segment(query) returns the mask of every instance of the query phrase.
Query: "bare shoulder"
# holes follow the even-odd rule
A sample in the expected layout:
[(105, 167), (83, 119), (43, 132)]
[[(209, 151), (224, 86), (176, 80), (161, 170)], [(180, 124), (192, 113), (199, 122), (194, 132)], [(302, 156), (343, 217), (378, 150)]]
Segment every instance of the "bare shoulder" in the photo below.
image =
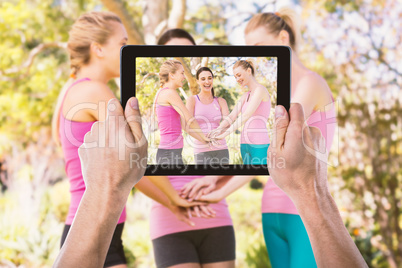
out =
[(325, 105), (331, 102), (332, 100), (332, 96), (331, 91), (325, 79), (315, 72), (311, 71), (309, 71), (309, 72), (301, 77), (297, 86), (297, 90), (303, 92), (303, 94), (306, 94), (310, 96), (314, 96), (318, 97), (317, 99), (319, 100), (317, 106), (320, 106)]
[(179, 95), (177, 91), (176, 90), (167, 88), (167, 89), (162, 90), (162, 93), (161, 91), (159, 97), (162, 102), (165, 102), (169, 100), (170, 98), (179, 97)]
[(194, 105), (196, 100), (196, 95), (193, 95), (191, 96), (186, 99), (186, 103), (190, 105)]
[(218, 99), (218, 103), (221, 105), (225, 105), (226, 104), (227, 106), (227, 103), (225, 99), (221, 97), (216, 98)]
[(109, 87), (105, 84), (101, 82), (97, 81), (85, 81), (76, 85), (70, 89), (69, 95), (69, 99), (73, 98), (82, 102), (94, 102), (96, 103), (100, 101), (107, 101), (115, 97), (113, 93)]
[(317, 90), (317, 89), (326, 90), (328, 89), (328, 86), (325, 80), (319, 75), (316, 72), (310, 71), (309, 72), (302, 76), (299, 81), (298, 87), (305, 89), (313, 88)]

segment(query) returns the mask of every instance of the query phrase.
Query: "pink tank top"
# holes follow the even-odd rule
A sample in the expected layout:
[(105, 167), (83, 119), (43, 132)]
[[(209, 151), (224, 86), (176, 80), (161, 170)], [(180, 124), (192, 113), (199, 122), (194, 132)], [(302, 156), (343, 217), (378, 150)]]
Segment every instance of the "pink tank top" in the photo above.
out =
[[(257, 109), (249, 119), (245, 123), (242, 130), (241, 135), (241, 144), (259, 144), (257, 145), (266, 144), (270, 144), (269, 134), (268, 136), (267, 122), (270, 114), (271, 104), (270, 100), (268, 101), (261, 101), (261, 102)], [(252, 91), (249, 91), (245, 101), (242, 107), (242, 114), (245, 112), (249, 104), (250, 92)]]
[[(222, 119), (222, 115), (219, 103), (216, 96), (210, 104), (203, 104), (199, 98), (197, 94), (195, 97), (196, 99), (194, 111), (194, 117), (197, 121), (202, 131), (206, 135), (211, 131), (219, 127), (220, 122)], [(196, 139), (192, 138), (194, 153), (197, 154), (203, 152), (220, 150), (227, 149), (226, 139), (218, 140), (219, 144), (210, 147), (208, 144), (203, 143)]]
[[(152, 240), (162, 236), (174, 233), (211, 228), (234, 225), (232, 223), (227, 203), (223, 200), (215, 204), (209, 204), (216, 211), (216, 218), (202, 218), (194, 217), (190, 219), (196, 224), (193, 227), (183, 222), (178, 220), (174, 214), (169, 209), (154, 201), (151, 209), (150, 218), (150, 236)], [(203, 177), (201, 176), (169, 176), (169, 179), (172, 185), (176, 190), (180, 190), (185, 184), (193, 180), (193, 179)]]
[[(269, 179), (264, 188), (262, 200), (262, 213), (276, 213), (295, 214), (299, 214), (295, 206), (290, 198), (274, 183), (272, 179)], [(329, 152), (332, 144), (336, 126), (336, 116), (335, 109), (334, 105), (328, 105), (324, 110), (320, 110), (313, 112), (307, 121), (307, 124), (310, 126), (318, 127), (326, 141), (326, 147), (328, 152)], [(331, 93), (331, 97), (333, 101), (333, 98)]]
[[(72, 121), (65, 118), (62, 111), (64, 100), (63, 98), (60, 110), (60, 117), (59, 134), (65, 161), (65, 170), (70, 183), (71, 202), (70, 203), (69, 210), (65, 224), (71, 225), (77, 211), (80, 202), (85, 191), (85, 185), (82, 174), (81, 165), (78, 153), (78, 148), (82, 145), (85, 134), (90, 131), (92, 126), (95, 121), (91, 122), (82, 122)], [(91, 80), (88, 78), (84, 78), (76, 81), (68, 88), (64, 98), (67, 94), (69, 89), (78, 83)], [(124, 222), (126, 218), (126, 209), (125, 207), (119, 219), (118, 223)]]
[(160, 132), (160, 142), (158, 148), (163, 149), (178, 149), (183, 148), (183, 140), (181, 123), (180, 119), (180, 115), (171, 105), (167, 106), (160, 105), (156, 103), (157, 102), (157, 98), (162, 90), (167, 88), (163, 88), (157, 93), (155, 99), (156, 109), (156, 114), (158, 121), (158, 125)]

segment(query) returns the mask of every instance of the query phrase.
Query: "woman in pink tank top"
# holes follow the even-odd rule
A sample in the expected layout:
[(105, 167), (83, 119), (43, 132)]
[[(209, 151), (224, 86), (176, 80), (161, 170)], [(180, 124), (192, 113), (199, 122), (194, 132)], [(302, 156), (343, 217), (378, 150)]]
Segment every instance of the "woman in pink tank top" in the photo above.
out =
[(192, 116), (185, 106), (177, 92), (176, 89), (182, 86), (185, 80), (184, 69), (180, 61), (174, 60), (168, 60), (162, 64), (159, 72), (159, 76), (161, 89), (157, 93), (155, 97), (155, 106), (156, 116), (158, 120), (158, 125), (160, 132), (160, 141), (156, 157), (158, 164), (184, 164), (182, 158), (183, 141), (182, 132), (182, 121), (186, 132), (201, 142), (201, 144), (208, 144), (209, 140), (201, 131), (197, 121), (191, 119)]
[[(60, 93), (53, 118), (52, 124), (53, 138), (62, 148), (66, 165), (65, 170), (70, 183), (71, 201), (60, 245), (64, 243), (86, 188), (82, 174), (78, 150), (82, 143), (85, 135), (91, 128), (93, 123), (98, 120), (103, 121), (106, 117), (106, 107), (109, 100), (116, 97), (107, 85), (108, 81), (120, 75), (120, 49), (127, 43), (127, 33), (119, 17), (109, 12), (91, 12), (83, 15), (75, 22), (69, 34), (68, 49), (70, 56), (72, 74), (70, 79)], [(124, 208), (117, 224), (105, 262), (104, 267), (127, 267), (121, 237), (126, 217), (126, 212)]]
[[(188, 201), (179, 195), (181, 188), (197, 179), (218, 182), (223, 177), (211, 176), (200, 178), (196, 176), (164, 176), (162, 177), (144, 177), (135, 187), (154, 200), (151, 211), (150, 220), (150, 228), (154, 254), (157, 267), (201, 267), (205, 266), (218, 267), (234, 267), (235, 253), (235, 237), (231, 219), (227, 205), (224, 200), (215, 204), (208, 205)], [(181, 127), (178, 135), (178, 131), (168, 132), (173, 127), (166, 122), (169, 115), (174, 117), (173, 130), (179, 129), (180, 118), (185, 121), (190, 129), (199, 128), (197, 121), (187, 122), (193, 117), (181, 101), (175, 86), (165, 82), (178, 80), (181, 84), (184, 78), (181, 64), (173, 63), (180, 66), (181, 76), (174, 77), (177, 72), (168, 71), (162, 72), (161, 87), (155, 98), (155, 108), (160, 129), (165, 128), (160, 132), (169, 135), (162, 138), (158, 150), (177, 150), (182, 148)], [(158, 44), (163, 45), (195, 45), (193, 38), (182, 29), (171, 29), (162, 35)], [(192, 218), (186, 213), (186, 208), (194, 208), (190, 215), (196, 216)], [(206, 144), (200, 136), (196, 140), (202, 144)], [(178, 148), (176, 149), (168, 149), (167, 144)], [(174, 151), (166, 156), (171, 159)], [(179, 116), (175, 115), (175, 111)]]
[[(228, 107), (226, 101), (222, 98), (214, 97), (213, 80), (214, 76), (211, 70), (207, 67), (202, 67), (197, 70), (196, 76), (197, 82), (201, 88), (200, 93), (187, 99), (186, 106), (196, 121), (197, 121), (205, 135), (218, 127), (223, 118), (227, 116), (229, 113)], [(229, 153), (225, 139), (218, 140), (213, 144), (209, 145), (203, 144), (195, 139), (189, 142), (194, 149), (195, 163), (198, 164), (229, 164)]]
[[(288, 8), (284, 8), (275, 13), (264, 13), (255, 15), (249, 22), (245, 30), (245, 37), (247, 45), (286, 45), (292, 48), (291, 76), (292, 82), (291, 101), (299, 103), (303, 106), (308, 125), (319, 127), (326, 141), (327, 154), (332, 144), (336, 122), (332, 95), (329, 88), (324, 79), (304, 66), (297, 56), (297, 46), (300, 34), (295, 18), (296, 13)], [(270, 179), (265, 185), (262, 202), (262, 214), (264, 236), (272, 267), (317, 267), (314, 257), (308, 236), (300, 217), (290, 198)]]
[(210, 137), (215, 137), (217, 140), (222, 139), (242, 126), (240, 146), (243, 164), (248, 164), (257, 165), (266, 164), (268, 147), (270, 143), (267, 126), (271, 105), (270, 95), (265, 87), (257, 82), (254, 75), (255, 69), (253, 62), (250, 60), (239, 60), (234, 64), (233, 69), (234, 75), (240, 86), (249, 88), (249, 91), (243, 95), (230, 114), (227, 119), (222, 121), (217, 129), (211, 132)]

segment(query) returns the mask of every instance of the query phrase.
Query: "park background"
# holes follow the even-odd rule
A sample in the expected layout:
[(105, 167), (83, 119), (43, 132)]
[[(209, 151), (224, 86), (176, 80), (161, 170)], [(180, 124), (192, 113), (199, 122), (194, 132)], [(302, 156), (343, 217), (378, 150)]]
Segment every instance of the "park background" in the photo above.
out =
[[(402, 91), (402, 6), (398, 0), (346, 0), (240, 1), (227, 0), (217, 1), (151, 0), (147, 1), (125, 0), (32, 0), (8, 1), (0, 0), (0, 187), (0, 267), (50, 267), (59, 251), (60, 238), (69, 203), (69, 186), (65, 173), (61, 150), (51, 141), (50, 124), (57, 95), (70, 74), (66, 44), (70, 27), (80, 14), (94, 10), (111, 10), (121, 17), (128, 31), (130, 44), (154, 44), (159, 35), (167, 28), (179, 27), (188, 30), (195, 37), (197, 44), (244, 44), (244, 27), (253, 14), (264, 11), (275, 11), (283, 5), (290, 5), (300, 14), (302, 21), (302, 42), (299, 55), (304, 64), (325, 78), (335, 96), (337, 108), (338, 129), (330, 156), (329, 177), (330, 188), (348, 230), (370, 267), (402, 267), (402, 219), (401, 215), (402, 183)], [(266, 177), (259, 177), (247, 186), (233, 194), (228, 199), (236, 231), (238, 267), (270, 267), (262, 237), (260, 207), (262, 184), (266, 182)], [(128, 216), (123, 236), (129, 267), (153, 267), (153, 259), (147, 219), (150, 204), (149, 200), (134, 190), (127, 203)], [(118, 82), (113, 81), (109, 84), (118, 95)]]
[[(135, 93), (138, 100), (142, 118), (142, 125), (145, 136), (148, 142), (148, 165), (156, 165), (156, 156), (161, 137), (155, 113), (155, 98), (161, 88), (158, 73), (162, 64), (167, 60), (175, 59), (180, 61), (184, 67), (186, 78), (194, 83), (196, 79), (196, 73), (199, 68), (204, 67), (210, 68), (213, 73), (213, 88), (216, 96), (225, 99), (228, 104), (229, 111), (233, 110), (235, 105), (248, 90), (246, 87), (239, 86), (233, 74), (233, 66), (239, 60), (252, 60), (255, 72), (254, 75), (256, 80), (267, 89), (270, 96), (270, 100), (271, 108), (269, 117), (266, 123), (271, 140), (272, 140), (272, 131), (274, 124), (274, 113), (277, 101), (277, 70), (278, 63), (276, 57), (185, 57), (171, 58), (161, 57), (157, 58), (141, 57), (135, 58), (136, 64), (136, 72), (135, 76), (136, 86)], [(228, 135), (225, 139), (228, 147), (230, 164), (243, 164), (240, 152), (240, 138), (241, 128)], [(183, 145), (182, 157), (185, 164), (195, 164), (194, 157), (194, 146), (200, 146), (194, 143), (194, 138), (190, 136), (187, 132), (183, 131)], [(192, 88), (191, 83), (187, 82), (178, 89), (183, 102), (186, 104), (189, 97), (199, 93), (199, 86), (195, 83)], [(205, 117), (201, 116), (195, 117), (200, 122), (207, 122)]]

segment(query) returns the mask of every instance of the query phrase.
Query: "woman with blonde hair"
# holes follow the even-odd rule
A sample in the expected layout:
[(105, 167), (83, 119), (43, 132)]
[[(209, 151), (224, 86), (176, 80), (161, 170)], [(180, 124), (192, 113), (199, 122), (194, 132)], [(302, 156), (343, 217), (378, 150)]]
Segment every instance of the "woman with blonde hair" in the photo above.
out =
[[(330, 149), (334, 133), (335, 110), (332, 104), (334, 100), (326, 82), (321, 76), (305, 67), (297, 55), (300, 36), (299, 23), (295, 12), (287, 7), (275, 13), (263, 13), (255, 15), (248, 23), (245, 30), (245, 38), (247, 45), (283, 45), (290, 46), (292, 50), (291, 77), (291, 102), (302, 104), (308, 125), (318, 127), (321, 131), (326, 141), (327, 153)], [(297, 210), (292, 201), (271, 179), (265, 185), (262, 201), (262, 216), (264, 236), (272, 267), (316, 267), (316, 263), (307, 233)]]
[(191, 120), (192, 116), (185, 106), (177, 91), (178, 88), (183, 86), (185, 80), (184, 69), (180, 61), (174, 60), (167, 60), (162, 65), (159, 72), (160, 85), (161, 89), (156, 94), (154, 103), (155, 105), (155, 110), (161, 137), (156, 157), (158, 164), (183, 164), (182, 155), (183, 144), (182, 127), (183, 126), (186, 132), (204, 144), (208, 144), (210, 140), (202, 133), (198, 124), (195, 120)]
[[(120, 50), (127, 42), (127, 33), (119, 17), (109, 12), (90, 12), (84, 14), (77, 19), (69, 33), (68, 50), (70, 57), (71, 77), (60, 93), (53, 118), (52, 123), (53, 138), (57, 144), (61, 145), (66, 164), (65, 168), (70, 184), (71, 201), (60, 245), (64, 243), (82, 197), (86, 189), (82, 174), (81, 165), (78, 153), (78, 149), (82, 144), (85, 135), (96, 121), (104, 121), (106, 117), (106, 107), (109, 100), (116, 97), (106, 83), (112, 79), (120, 76)], [(125, 208), (118, 221), (107, 255), (104, 267), (127, 267), (121, 237), (126, 217)]]
[(249, 88), (249, 91), (241, 96), (240, 100), (226, 119), (221, 122), (218, 128), (210, 133), (210, 138), (222, 139), (239, 128), (244, 125), (241, 134), (241, 139), (240, 146), (243, 164), (261, 165), (267, 163), (267, 152), (270, 142), (267, 128), (267, 124), (270, 112), (271, 104), (270, 96), (268, 90), (256, 80), (255, 75), (256, 70), (252, 60), (238, 60), (233, 67), (233, 72), (236, 80), (240, 86)]

